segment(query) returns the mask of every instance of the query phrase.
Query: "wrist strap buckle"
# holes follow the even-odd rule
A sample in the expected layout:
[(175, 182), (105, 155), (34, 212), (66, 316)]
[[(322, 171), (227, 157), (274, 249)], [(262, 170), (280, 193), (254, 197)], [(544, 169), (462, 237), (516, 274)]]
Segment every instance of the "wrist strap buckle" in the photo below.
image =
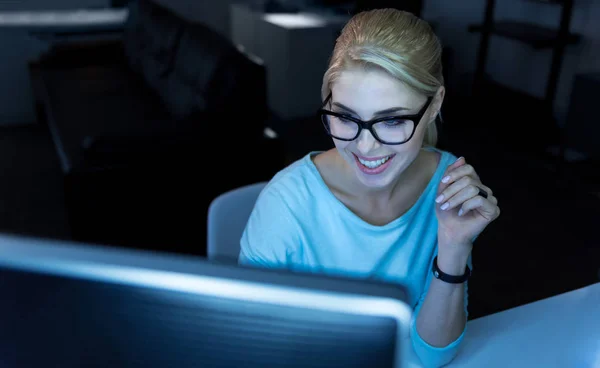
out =
[(463, 283), (468, 280), (471, 275), (471, 269), (466, 265), (464, 274), (459, 276), (451, 275), (447, 274), (440, 270), (437, 264), (437, 256), (433, 259), (432, 272), (434, 277), (440, 280), (448, 283), (457, 284)]

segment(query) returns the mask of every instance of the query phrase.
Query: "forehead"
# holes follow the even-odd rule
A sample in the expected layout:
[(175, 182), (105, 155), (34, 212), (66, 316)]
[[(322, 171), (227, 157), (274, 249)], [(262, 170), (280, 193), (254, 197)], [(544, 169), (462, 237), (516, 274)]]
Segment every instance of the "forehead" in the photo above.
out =
[(346, 70), (344, 70), (332, 86), (332, 101), (346, 106), (360, 114), (363, 118), (367, 118), (377, 111), (388, 109), (394, 107), (403, 107), (412, 109), (418, 106), (427, 98), (418, 94), (382, 70), (376, 69), (367, 69), (356, 67)]

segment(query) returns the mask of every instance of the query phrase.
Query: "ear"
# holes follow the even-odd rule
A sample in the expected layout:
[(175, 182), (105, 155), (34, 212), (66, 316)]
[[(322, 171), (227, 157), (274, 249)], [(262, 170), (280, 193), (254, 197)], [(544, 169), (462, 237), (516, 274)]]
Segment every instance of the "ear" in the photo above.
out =
[(436, 118), (440, 111), (444, 100), (445, 94), (445, 88), (446, 87), (443, 86), (439, 87), (434, 98), (432, 102), (431, 117), (432, 121)]

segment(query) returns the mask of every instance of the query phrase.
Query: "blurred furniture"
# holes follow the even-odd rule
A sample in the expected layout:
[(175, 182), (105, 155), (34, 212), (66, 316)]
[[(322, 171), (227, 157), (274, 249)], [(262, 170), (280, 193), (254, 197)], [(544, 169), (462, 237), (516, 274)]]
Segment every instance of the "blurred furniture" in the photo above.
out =
[(551, 108), (554, 101), (563, 58), (566, 46), (579, 42), (580, 35), (570, 33), (570, 26), (574, 0), (534, 0), (540, 4), (560, 6), (562, 11), (559, 26), (555, 29), (547, 28), (533, 24), (508, 20), (494, 21), (494, 13), (496, 4), (496, 0), (487, 0), (483, 24), (469, 26), (469, 32), (481, 32), (481, 36), (475, 76), (475, 84), (480, 83), (484, 75), (490, 41), (490, 37), (494, 35), (507, 38), (524, 43), (535, 49), (552, 49), (552, 62), (544, 100)]
[[(496, 0), (486, 0), (486, 4), (483, 23), (470, 25), (467, 29), (471, 32), (480, 32), (481, 36), (473, 85), (473, 95), (482, 99), (502, 101), (503, 106), (512, 106), (508, 111), (515, 112), (524, 108), (536, 119), (528, 120), (528, 130), (516, 135), (511, 127), (511, 132), (505, 132), (512, 143), (522, 143), (526, 145), (537, 142), (541, 142), (543, 146), (556, 143), (560, 140), (555, 134), (559, 134), (554, 116), (554, 104), (561, 67), (566, 47), (577, 43), (581, 36), (570, 32), (570, 27), (574, 0), (528, 0), (537, 2), (542, 6), (561, 6), (561, 13), (559, 25), (555, 28), (550, 28), (531, 23), (527, 23), (510, 20), (495, 20), (494, 16), (496, 5)], [(485, 71), (490, 41), (492, 36), (502, 37), (523, 43), (537, 50), (552, 50), (551, 66), (544, 97), (541, 99), (510, 88), (487, 77)], [(516, 120), (514, 116), (503, 116), (499, 121), (503, 123)], [(522, 137), (522, 142), (513, 141)], [(492, 107), (496, 112), (501, 109)], [(548, 135), (543, 137), (542, 132)]]
[(47, 122), (62, 166), (69, 219), (75, 240), (205, 255), (206, 235), (206, 213), (211, 199), (226, 191), (247, 184), (269, 179), (283, 164), (283, 153), (278, 141), (264, 136), (266, 113), (266, 80), (264, 68), (257, 59), (241, 52), (226, 39), (203, 25), (186, 21), (167, 9), (147, 0), (130, 2), (122, 39), (115, 41), (58, 42), (31, 67), (39, 77), (37, 97), (43, 107), (39, 117)]
[(209, 207), (207, 224), (208, 228), (207, 233), (207, 255), (210, 260), (224, 261), (229, 262), (236, 262), (240, 251), (240, 240), (256, 201), (267, 182), (260, 182), (237, 188), (222, 194), (213, 200)]
[(57, 28), (70, 29), (73, 27), (97, 27), (106, 30), (116, 27), (121, 29), (127, 17), (128, 9), (85, 9), (63, 10), (50, 10), (22, 11), (0, 12), (0, 25), (3, 27), (12, 27), (25, 28), (29, 30), (37, 28), (46, 28), (50, 27)]
[(123, 8), (127, 6), (131, 1), (135, 1), (133, 0), (110, 0), (110, 7), (115, 8)]
[(461, 350), (456, 358), (448, 367), (512, 367), (516, 368), (535, 367), (597, 367), (599, 363), (600, 323), (600, 282), (586, 287), (477, 319), (468, 322), (466, 335), (462, 343)]
[(573, 82), (565, 127), (565, 136), (561, 146), (559, 155), (564, 158), (559, 173), (563, 184), (576, 184), (579, 191), (590, 193), (600, 199), (600, 147), (597, 140), (600, 135), (600, 127), (598, 123), (596, 100), (595, 96), (600, 87), (600, 72), (576, 74)]
[[(354, 13), (357, 13), (363, 11), (380, 8), (393, 8), (410, 12), (421, 18), (422, 13), (423, 5), (423, 0), (355, 0), (355, 6)], [(332, 1), (330, 0), (321, 0), (324, 1)]]
[(2, 55), (3, 61), (0, 67), (0, 125), (29, 124), (36, 120), (35, 110), (31, 103), (32, 99), (32, 90), (30, 86), (30, 79), (26, 66), (29, 61), (45, 51), (55, 38), (65, 39), (82, 38), (89, 39), (99, 37), (116, 37), (122, 34), (123, 28), (127, 14), (127, 10), (102, 8), (95, 8), (101, 6), (102, 0), (82, 0), (77, 2), (78, 8), (65, 8), (65, 4), (58, 4), (54, 2), (47, 8), (41, 9), (42, 3), (26, 2), (0, 2), (0, 47), (3, 51)]
[(595, 106), (597, 93), (600, 89), (600, 72), (594, 73), (579, 74), (575, 76), (572, 89), (566, 125), (566, 148), (572, 148), (582, 152), (594, 159), (600, 160), (600, 147), (598, 144), (598, 137), (600, 137), (600, 126), (598, 123), (597, 107)]
[(105, 36), (111, 34), (121, 34), (126, 20), (128, 16), (128, 9), (124, 8), (120, 9), (115, 9), (108, 8), (104, 9), (89, 9), (55, 10), (17, 11), (0, 13), (0, 27), (10, 29), (16, 29), (25, 30), (32, 36), (44, 41), (52, 41), (56, 38), (60, 38), (63, 40), (67, 37), (100, 35)]
[(231, 8), (231, 35), (233, 42), (240, 45), (246, 50), (263, 60), (267, 71), (268, 89), (268, 106), (278, 118), (285, 120), (297, 119), (313, 116), (321, 103), (320, 91), (323, 77), (338, 34), (351, 16), (316, 11), (304, 10), (293, 13), (263, 13), (243, 4), (233, 4)]

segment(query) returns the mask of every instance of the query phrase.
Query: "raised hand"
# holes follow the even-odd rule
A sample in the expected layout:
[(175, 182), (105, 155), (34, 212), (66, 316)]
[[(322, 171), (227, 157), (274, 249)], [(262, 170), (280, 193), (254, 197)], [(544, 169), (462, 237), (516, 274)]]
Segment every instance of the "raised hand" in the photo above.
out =
[(447, 168), (439, 185), (436, 201), (436, 212), (438, 220), (438, 241), (439, 247), (449, 247), (453, 249), (439, 249), (439, 253), (448, 250), (465, 254), (470, 253), (473, 239), (485, 229), (487, 225), (496, 219), (500, 213), (497, 199), (490, 188), (482, 184), (479, 177), (472, 166), (466, 163), (466, 159), (462, 157)]

